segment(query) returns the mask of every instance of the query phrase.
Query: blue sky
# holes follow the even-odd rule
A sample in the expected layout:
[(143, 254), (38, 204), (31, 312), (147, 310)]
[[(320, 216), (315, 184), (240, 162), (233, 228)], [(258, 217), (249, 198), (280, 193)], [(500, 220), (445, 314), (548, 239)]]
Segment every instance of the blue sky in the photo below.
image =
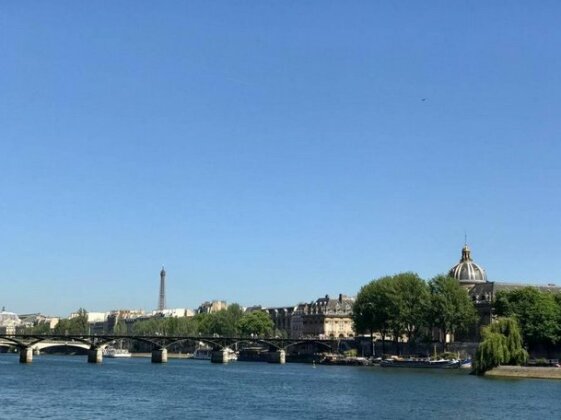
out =
[(432, 2), (216, 1), (157, 3), (133, 0), (97, 2), (5, 2), (0, 8), (0, 303), (17, 313), (35, 311), (63, 315), (82, 306), (91, 311), (124, 308), (153, 309), (157, 303), (160, 265), (168, 270), (168, 306), (195, 307), (206, 299), (222, 299), (243, 304), (291, 305), (327, 294), (355, 294), (361, 285), (378, 276), (412, 269), (426, 279), (445, 271), (458, 261), (466, 230), (475, 260), (485, 267), (491, 280), (536, 283), (560, 283), (561, 135), (561, 4), (553, 1)]

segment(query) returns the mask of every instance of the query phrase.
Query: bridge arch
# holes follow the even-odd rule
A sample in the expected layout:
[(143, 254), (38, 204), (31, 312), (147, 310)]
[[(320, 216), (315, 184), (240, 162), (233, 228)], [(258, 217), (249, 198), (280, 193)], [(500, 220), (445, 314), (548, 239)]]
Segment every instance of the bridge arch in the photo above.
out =
[[(24, 348), (29, 346), (18, 340), (8, 337), (2, 337), (1, 340), (7, 341), (19, 348)], [(8, 344), (7, 342), (6, 344)]]
[(69, 342), (57, 341), (47, 342), (43, 341), (33, 345), (28, 346), (38, 350), (42, 350), (57, 347), (68, 347), (85, 350), (89, 350), (92, 345), (81, 342)]
[(100, 348), (105, 348), (110, 344), (118, 340), (124, 339), (141, 342), (160, 348), (166, 347), (155, 341), (145, 338), (137, 336), (121, 336), (119, 337), (105, 337), (97, 343), (95, 347)]
[(271, 345), (268, 343), (262, 342), (262, 340), (257, 339), (245, 338), (241, 338), (234, 341), (233, 341), (226, 347), (236, 346), (242, 343), (253, 344), (262, 344)]
[(187, 338), (182, 338), (172, 341), (171, 341), (165, 346), (166, 348), (171, 346), (182, 342), (189, 341), (195, 343), (201, 342), (205, 344), (209, 345), (215, 349), (222, 349), (226, 347), (228, 347), (229, 346), (222, 343), (222, 344), (218, 342), (213, 340), (209, 340), (208, 338), (200, 337), (191, 337)]
[(323, 347), (329, 350), (332, 350), (332, 342), (325, 342), (321, 340), (302, 340), (295, 342), (291, 343), (284, 347), (285, 350), (289, 348), (290, 347), (302, 344), (312, 344), (321, 347)]
[(33, 337), (35, 340), (26, 345), (31, 347), (45, 341), (50, 341), (54, 342), (55, 341), (63, 343), (66, 342), (70, 343), (75, 342), (79, 342), (89, 346), (91, 346), (92, 342), (88, 340), (77, 337), (71, 337), (70, 339), (66, 336), (46, 336), (42, 337)]

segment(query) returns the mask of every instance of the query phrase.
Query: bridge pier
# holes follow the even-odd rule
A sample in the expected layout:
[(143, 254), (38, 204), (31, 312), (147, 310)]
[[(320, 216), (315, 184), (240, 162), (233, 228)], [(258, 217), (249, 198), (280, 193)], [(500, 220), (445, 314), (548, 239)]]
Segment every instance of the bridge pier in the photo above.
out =
[(30, 347), (25, 347), (20, 349), (19, 358), (19, 362), (22, 363), (32, 363), (33, 357), (33, 349)]
[(229, 362), (229, 358), (227, 350), (223, 349), (219, 349), (221, 350), (216, 350), (212, 351), (211, 358), (211, 363), (227, 363)]
[(88, 350), (88, 360), (87, 358), (88, 363), (102, 363), (103, 357), (103, 353), (101, 348), (93, 348)]
[(281, 364), (285, 364), (286, 362), (286, 351), (282, 349), (278, 349), (280, 350), (270, 351), (268, 353), (268, 362), (270, 363)]
[(161, 349), (156, 349), (152, 351), (151, 360), (152, 363), (167, 363), (168, 361), (168, 353), (166, 348), (159, 348)]

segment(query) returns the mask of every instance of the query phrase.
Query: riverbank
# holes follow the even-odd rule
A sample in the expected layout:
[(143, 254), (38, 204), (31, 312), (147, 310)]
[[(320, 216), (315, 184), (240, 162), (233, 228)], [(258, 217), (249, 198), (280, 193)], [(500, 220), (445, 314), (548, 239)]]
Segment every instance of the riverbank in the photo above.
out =
[(525, 378), (548, 379), (561, 379), (561, 368), (557, 367), (539, 367), (517, 366), (499, 366), (485, 373), (485, 376), (500, 377)]

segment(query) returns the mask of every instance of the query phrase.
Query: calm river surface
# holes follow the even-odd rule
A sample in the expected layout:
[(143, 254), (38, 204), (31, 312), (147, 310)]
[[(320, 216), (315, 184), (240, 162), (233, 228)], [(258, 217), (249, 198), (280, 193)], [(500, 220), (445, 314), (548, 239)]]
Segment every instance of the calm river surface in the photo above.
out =
[(7, 419), (180, 419), (187, 418), (246, 419), (439, 418), (464, 419), (487, 418), (531, 418), (550, 419), (561, 418), (561, 382), (544, 380), (509, 380), (477, 378), (457, 371), (424, 371), (359, 367), (313, 366), (304, 364), (273, 365), (264, 363), (236, 362), (226, 365), (213, 365), (207, 361), (171, 360), (165, 365), (151, 364), (149, 359), (105, 359), (101, 365), (87, 364), (84, 356), (37, 356), (31, 365), (20, 364), (16, 355), (0, 354), (0, 419)]

